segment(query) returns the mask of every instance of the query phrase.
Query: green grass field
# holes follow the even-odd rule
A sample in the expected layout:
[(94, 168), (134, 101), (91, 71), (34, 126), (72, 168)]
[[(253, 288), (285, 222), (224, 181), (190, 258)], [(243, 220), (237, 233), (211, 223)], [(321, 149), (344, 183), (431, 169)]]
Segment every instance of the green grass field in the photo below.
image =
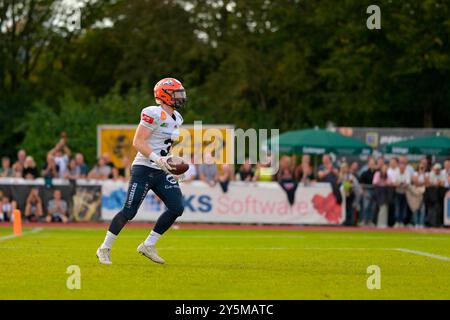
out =
[[(171, 230), (159, 241), (159, 253), (167, 261), (167, 265), (157, 265), (136, 253), (136, 246), (149, 234), (147, 229), (125, 229), (116, 242), (112, 255), (114, 265), (104, 266), (97, 263), (95, 252), (105, 233), (104, 229), (73, 229), (45, 228), (41, 231), (26, 234), (19, 238), (4, 238), (12, 232), (11, 228), (0, 228), (0, 299), (450, 299), (450, 234), (400, 233), (378, 232), (341, 232), (238, 230), (200, 230), (184, 229)], [(67, 277), (66, 270), (69, 265), (78, 265), (81, 270), (81, 290), (69, 290), (66, 286)], [(381, 290), (369, 290), (366, 285), (368, 265), (378, 265), (381, 269)], [(404, 248), (438, 256), (426, 256), (415, 253), (399, 251), (395, 248)]]

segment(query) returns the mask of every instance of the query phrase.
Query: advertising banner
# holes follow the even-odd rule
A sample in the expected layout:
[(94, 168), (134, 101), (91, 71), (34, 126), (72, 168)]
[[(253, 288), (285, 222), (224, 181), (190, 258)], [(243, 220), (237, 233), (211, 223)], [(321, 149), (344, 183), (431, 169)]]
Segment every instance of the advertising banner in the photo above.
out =
[(66, 182), (62, 183), (57, 183), (53, 186), (49, 188), (44, 186), (43, 178), (31, 182), (23, 179), (14, 179), (14, 181), (1, 180), (0, 183), (0, 198), (8, 197), (10, 201), (15, 201), (19, 210), (24, 214), (28, 196), (33, 188), (37, 188), (39, 196), (41, 200), (44, 212), (47, 212), (48, 203), (53, 197), (54, 190), (61, 190), (62, 199), (66, 201), (69, 209), (69, 217), (74, 221), (93, 221), (100, 220), (101, 216), (101, 186), (89, 184), (85, 185), (74, 185)]
[[(192, 125), (183, 125), (180, 129), (180, 136), (178, 141), (173, 145), (171, 154), (175, 155), (184, 156), (184, 151), (194, 154), (194, 149), (201, 154), (209, 148), (217, 145), (215, 157), (218, 159), (217, 164), (232, 163), (234, 148), (234, 139), (233, 132), (234, 126), (230, 125), (203, 125), (199, 127)], [(136, 150), (132, 145), (134, 135), (137, 125), (99, 125), (97, 128), (97, 155), (98, 157), (107, 152), (115, 166), (119, 168), (123, 167), (122, 158), (134, 159), (136, 154)]]
[[(309, 186), (299, 186), (296, 192), (295, 203), (290, 207), (285, 193), (278, 184), (273, 182), (257, 183), (231, 182), (227, 194), (219, 186), (211, 187), (199, 181), (182, 184), (181, 188), (184, 196), (185, 210), (182, 216), (177, 220), (185, 222), (239, 223), (290, 224), (341, 224), (345, 216), (344, 211), (344, 205), (337, 204), (330, 185), (326, 183), (319, 183)], [(127, 183), (107, 181), (102, 185), (102, 219), (110, 221), (122, 207), (126, 197)], [(144, 201), (135, 219), (139, 221), (155, 221), (165, 209), (164, 204), (150, 191)]]

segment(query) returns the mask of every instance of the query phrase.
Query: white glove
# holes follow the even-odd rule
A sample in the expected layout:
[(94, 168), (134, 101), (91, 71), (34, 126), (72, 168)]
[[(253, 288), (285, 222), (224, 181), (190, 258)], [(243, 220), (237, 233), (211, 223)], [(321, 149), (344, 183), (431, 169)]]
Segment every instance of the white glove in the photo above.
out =
[(162, 170), (168, 174), (171, 174), (170, 170), (174, 169), (167, 163), (167, 161), (168, 157), (161, 157), (152, 152), (149, 158), (151, 160)]

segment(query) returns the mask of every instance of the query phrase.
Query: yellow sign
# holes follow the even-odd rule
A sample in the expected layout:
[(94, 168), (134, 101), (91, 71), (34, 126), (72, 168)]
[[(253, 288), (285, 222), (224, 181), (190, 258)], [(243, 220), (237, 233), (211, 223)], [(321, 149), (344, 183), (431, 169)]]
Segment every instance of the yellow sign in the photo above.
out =
[[(232, 163), (234, 155), (234, 127), (230, 125), (185, 125), (180, 128), (180, 135), (179, 140), (175, 142), (170, 153), (173, 155), (188, 157), (189, 154), (195, 157), (195, 163), (205, 162), (204, 154), (211, 154), (216, 164)], [(132, 144), (135, 131), (137, 126), (125, 125), (98, 125), (97, 150), (98, 157), (106, 153), (110, 158), (114, 165), (120, 168), (123, 167), (122, 161), (126, 157), (132, 162), (137, 152)]]

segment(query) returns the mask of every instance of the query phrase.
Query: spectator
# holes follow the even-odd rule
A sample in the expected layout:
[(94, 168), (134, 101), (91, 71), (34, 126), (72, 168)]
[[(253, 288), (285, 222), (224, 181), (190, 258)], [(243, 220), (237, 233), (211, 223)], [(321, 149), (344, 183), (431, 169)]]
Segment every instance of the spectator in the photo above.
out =
[(109, 153), (104, 153), (102, 156), (103, 160), (104, 160), (106, 165), (110, 167), (111, 169), (115, 167), (114, 163), (111, 160)]
[(272, 163), (272, 159), (271, 155), (268, 154), (265, 159), (260, 160), (257, 164), (255, 174), (255, 176), (254, 180), (257, 181), (273, 181), (275, 176), (274, 171), (274, 170), (271, 165)]
[(442, 170), (442, 168), (441, 164), (437, 163), (435, 165), (434, 163), (432, 170), (428, 175), (428, 185), (434, 187), (443, 187), (447, 179), (445, 171)]
[(77, 168), (77, 172), (79, 176), (79, 178), (86, 178), (88, 174), (88, 167), (85, 163), (83, 154), (79, 153), (78, 152), (75, 156), (75, 160)]
[(376, 163), (376, 170), (381, 170), (381, 169), (385, 164), (385, 160), (383, 156), (379, 156), (381, 157), (377, 158)]
[(27, 220), (30, 221), (35, 222), (41, 220), (39, 219), (43, 217), (43, 208), (42, 201), (39, 195), (39, 190), (37, 187), (33, 187), (30, 192), (26, 200), (25, 212), (24, 213)]
[(16, 162), (13, 166), (13, 177), (16, 178), (23, 178), (23, 166), (20, 162)]
[(90, 179), (104, 180), (109, 178), (112, 171), (111, 167), (107, 165), (106, 164), (104, 159), (103, 157), (99, 159), (98, 158), (97, 165), (89, 172), (88, 177)]
[(75, 159), (71, 159), (69, 162), (68, 169), (65, 174), (65, 177), (63, 178), (70, 180), (70, 181), (74, 181), (77, 179), (81, 178), (81, 175), (80, 168), (77, 164), (76, 160)]
[(68, 166), (71, 153), (71, 151), (68, 146), (67, 147), (65, 133), (63, 133), (62, 132), (60, 141), (56, 144), (54, 148), (49, 151), (49, 154), (53, 157), (56, 164), (59, 168), (57, 177), (62, 178), (64, 178), (68, 170)]
[(359, 166), (358, 162), (354, 161), (353, 161), (350, 166), (349, 171), (352, 175), (358, 179), (359, 179)]
[(289, 203), (292, 207), (295, 201), (295, 193), (298, 186), (298, 182), (294, 178), (294, 172), (292, 162), (288, 156), (285, 156), (280, 159), (280, 167), (277, 174), (277, 180), (281, 187), (286, 192)]
[(345, 196), (346, 202), (346, 217), (344, 223), (346, 225), (354, 225), (354, 213), (358, 208), (358, 203), (360, 195), (360, 187), (357, 179), (354, 174), (350, 172), (350, 169), (347, 163), (343, 162), (340, 167), (338, 181), (342, 188)]
[(221, 187), (223, 192), (226, 193), (228, 190), (228, 186), (233, 177), (233, 171), (232, 167), (228, 164), (224, 164), (221, 166), (221, 170), (219, 174), (218, 180), (219, 184)]
[(413, 174), (412, 179), (412, 184), (407, 193), (408, 202), (412, 212), (413, 212), (413, 220), (415, 228), (423, 228), (425, 225), (425, 218), (426, 210), (425, 206), (424, 197), (426, 181), (426, 164), (422, 160), (419, 164), (418, 171)]
[(20, 149), (17, 154), (17, 161), (14, 163), (12, 167), (13, 171), (13, 176), (17, 178), (22, 178), (23, 176), (23, 170), (25, 162), (26, 156), (26, 152), (24, 149)]
[(124, 179), (124, 178), (120, 173), (119, 169), (115, 167), (114, 166), (111, 170), (110, 179), (112, 179), (114, 181), (123, 181)]
[(67, 202), (63, 199), (62, 198), (61, 191), (59, 190), (54, 190), (53, 195), (53, 199), (49, 200), (48, 205), (48, 214), (46, 218), (47, 223), (48, 222), (60, 222), (67, 223), (68, 221), (68, 209)]
[(363, 192), (362, 197), (363, 203), (362, 208), (361, 223), (362, 225), (373, 226), (374, 215), (375, 209), (375, 192), (372, 185), (374, 176), (376, 171), (376, 164), (373, 158), (368, 159), (367, 169), (360, 175), (359, 181), (363, 186)]
[(200, 180), (206, 183), (210, 186), (213, 187), (219, 180), (219, 174), (217, 166), (214, 162), (213, 158), (210, 154), (206, 154), (208, 155), (205, 155), (205, 162), (199, 166), (199, 176)]
[(305, 185), (311, 184), (309, 183), (315, 180), (315, 178), (313, 168), (310, 163), (310, 159), (311, 159), (310, 155), (306, 155), (308, 154), (302, 156), (302, 158), (301, 162), (296, 168), (294, 173), (294, 177), (297, 182), (302, 183)]
[(375, 197), (378, 208), (377, 223), (377, 228), (386, 228), (388, 225), (388, 212), (390, 196), (389, 188), (391, 184), (391, 182), (387, 173), (388, 167), (385, 163), (379, 170), (375, 172), (373, 180), (373, 184), (375, 192)]
[(334, 166), (331, 160), (331, 158), (328, 154), (324, 154), (322, 157), (322, 163), (319, 167), (317, 177), (318, 175), (319, 181), (324, 182), (336, 183), (339, 173), (337, 169)]
[(23, 178), (29, 180), (33, 180), (37, 178), (38, 177), (38, 173), (37, 166), (32, 156), (27, 156), (24, 164), (23, 171)]
[(255, 181), (256, 179), (255, 175), (255, 171), (249, 159), (245, 159), (244, 163), (240, 166), (238, 173), (238, 176), (241, 181), (249, 182), (251, 181)]
[(398, 158), (395, 157), (390, 160), (388, 169), (387, 173), (390, 180), (392, 182), (394, 181), (396, 176), (397, 176), (399, 170), (398, 165)]
[(44, 177), (46, 187), (51, 187), (52, 185), (52, 181), (53, 179), (58, 177), (60, 169), (58, 164), (56, 164), (54, 157), (51, 153), (47, 153), (47, 162), (44, 164), (42, 172), (42, 177)]
[(407, 164), (405, 158), (399, 161), (398, 171), (393, 171), (392, 176), (392, 182), (395, 188), (394, 204), (395, 208), (395, 223), (394, 228), (403, 227), (405, 222), (406, 217), (408, 208), (407, 206), (406, 191), (409, 186), (411, 182), (411, 177), (407, 170)]
[(125, 157), (122, 158), (122, 167), (119, 171), (121, 176), (124, 177), (125, 180), (128, 181), (131, 175), (131, 164), (129, 158), (125, 156)]
[(429, 225), (435, 227), (439, 227), (441, 224), (442, 211), (443, 195), (443, 187), (445, 183), (446, 178), (445, 173), (442, 169), (441, 164), (437, 163), (433, 165), (432, 170), (427, 176), (426, 183), (427, 187), (426, 194), (426, 204), (428, 212), (427, 216)]
[(402, 156), (399, 158), (399, 162), (403, 162), (407, 164), (406, 167), (406, 169), (408, 173), (410, 176), (411, 177), (412, 177), (415, 171), (415, 170), (412, 165), (408, 163), (408, 157), (406, 156)]
[(319, 167), (317, 175), (319, 182), (326, 182), (330, 183), (333, 191), (334, 196), (335, 196), (338, 203), (342, 203), (342, 196), (338, 187), (338, 180), (339, 172), (334, 166), (331, 159), (330, 155), (324, 154), (322, 157), (322, 163)]
[(1, 220), (6, 221), (11, 221), (11, 219), (13, 211), (13, 206), (14, 208), (12, 201), (10, 201), (10, 199), (7, 195), (3, 195), (2, 197), (1, 204), (1, 211), (0, 222)]
[(11, 168), (10, 159), (7, 157), (2, 157), (2, 166), (0, 169), (0, 177), (13, 177), (13, 169)]
[(446, 159), (444, 162), (444, 170), (443, 170), (445, 174), (446, 178), (444, 185), (445, 188), (449, 189), (450, 187), (450, 159)]

